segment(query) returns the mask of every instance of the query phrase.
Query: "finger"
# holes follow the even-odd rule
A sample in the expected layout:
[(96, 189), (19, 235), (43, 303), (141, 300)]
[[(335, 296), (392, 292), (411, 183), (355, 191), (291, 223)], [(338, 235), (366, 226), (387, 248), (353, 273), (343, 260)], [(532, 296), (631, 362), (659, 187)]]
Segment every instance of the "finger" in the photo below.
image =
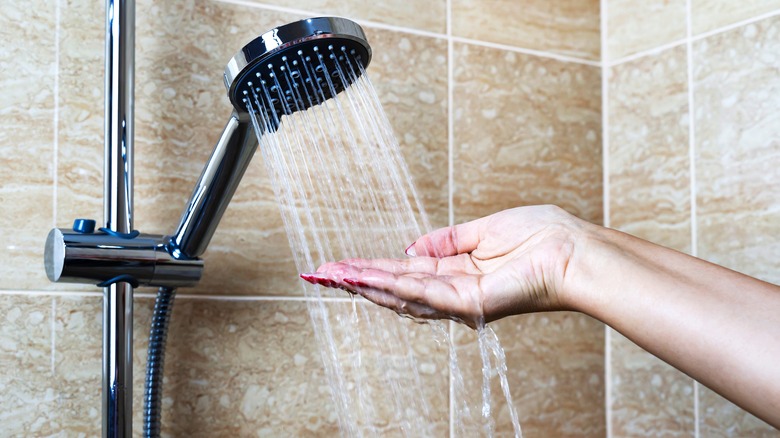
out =
[(410, 315), (417, 318), (432, 319), (442, 319), (448, 316), (436, 310), (422, 304), (408, 302), (388, 293), (368, 287), (357, 287), (355, 291), (369, 301), (373, 303), (392, 310), (399, 314)]
[(478, 308), (471, 309), (467, 304), (471, 304), (468, 300), (464, 300), (458, 290), (449, 282), (444, 279), (447, 277), (433, 277), (429, 276), (421, 278), (416, 276), (396, 275), (389, 272), (377, 270), (363, 270), (354, 277), (343, 279), (345, 283), (355, 287), (354, 291), (360, 293), (360, 288), (366, 288), (375, 289), (392, 295), (404, 301), (421, 304), (448, 315), (464, 316), (479, 312)]
[(445, 227), (422, 236), (405, 250), (406, 254), (413, 257), (420, 256), (427, 256), (440, 258), (465, 253), (471, 252), (476, 249), (481, 239), (480, 234), (482, 228), (488, 217), (449, 227)]
[(468, 274), (481, 274), (482, 272), (473, 262), (468, 254), (461, 254), (456, 256), (440, 258), (430, 257), (415, 257), (404, 259), (351, 259), (343, 260), (338, 263), (343, 263), (359, 269), (374, 269), (386, 271), (398, 275), (424, 274), (428, 275), (449, 276)]
[(345, 288), (348, 286), (343, 281), (344, 278), (356, 275), (361, 272), (359, 269), (346, 264), (330, 262), (320, 266), (316, 272), (310, 273), (301, 273), (300, 277), (310, 283), (333, 288)]
[(380, 270), (392, 273), (397, 275), (414, 273), (435, 275), (437, 272), (437, 266), (439, 263), (439, 259), (428, 257), (417, 257), (405, 259), (351, 259), (343, 260), (339, 262), (361, 270), (370, 269)]

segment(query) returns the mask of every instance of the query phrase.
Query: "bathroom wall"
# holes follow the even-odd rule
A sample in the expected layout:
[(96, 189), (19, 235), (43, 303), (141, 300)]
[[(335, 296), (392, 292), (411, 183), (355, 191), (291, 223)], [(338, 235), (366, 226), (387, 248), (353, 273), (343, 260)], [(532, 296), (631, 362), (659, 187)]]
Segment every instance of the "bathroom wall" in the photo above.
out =
[[(610, 225), (778, 283), (778, 198), (771, 189), (780, 179), (776, 106), (778, 17), (730, 28), (736, 20), (751, 20), (780, 8), (771, 0), (733, 3), (693, 0), (691, 21), (678, 0), (647, 12), (645, 2), (538, 0), (515, 3), (496, 0), (381, 1), (280, 0), (220, 2), (211, 0), (139, 1), (137, 5), (136, 66), (136, 227), (150, 233), (170, 233), (230, 110), (220, 77), (225, 63), (243, 44), (269, 28), (308, 16), (337, 14), (360, 20), (375, 51), (370, 71), (435, 227), (464, 221), (522, 204), (553, 203), (589, 220)], [(33, 1), (23, 4), (3, 2), (0, 12), (0, 159), (0, 241), (0, 395), (3, 434), (96, 436), (100, 426), (101, 294), (93, 287), (48, 283), (40, 256), (47, 231), (54, 226), (67, 227), (75, 217), (102, 218), (103, 5), (82, 0)], [(331, 436), (339, 430), (302, 292), (268, 178), (259, 157), (251, 165), (205, 257), (207, 268), (200, 286), (177, 298), (170, 335), (165, 380), (164, 431), (172, 436)], [(552, 313), (511, 318), (493, 324), (507, 354), (509, 384), (526, 436), (617, 436), (654, 434), (715, 436), (771, 433), (758, 422), (583, 314)], [(447, 351), (410, 323), (413, 344), (433, 411), (436, 436), (446, 435), (451, 426)], [(140, 289), (135, 304), (135, 432), (139, 434), (142, 381), (153, 290)], [(451, 325), (472, 405), (480, 400), (481, 366), (474, 333)], [(499, 433), (510, 434), (509, 413), (495, 384), (494, 405)], [(391, 411), (380, 427), (392, 435), (399, 428)], [(476, 424), (467, 424), (453, 436), (475, 436)], [(696, 110), (692, 124), (687, 114), (691, 102)]]
[[(780, 1), (672, 0), (658, 3), (633, 0), (606, 0), (604, 29), (606, 86), (605, 103), (606, 223), (617, 228), (771, 282), (780, 283), (780, 140)], [(609, 429), (613, 436), (780, 436), (779, 432), (647, 353), (611, 329), (607, 335), (607, 397)]]

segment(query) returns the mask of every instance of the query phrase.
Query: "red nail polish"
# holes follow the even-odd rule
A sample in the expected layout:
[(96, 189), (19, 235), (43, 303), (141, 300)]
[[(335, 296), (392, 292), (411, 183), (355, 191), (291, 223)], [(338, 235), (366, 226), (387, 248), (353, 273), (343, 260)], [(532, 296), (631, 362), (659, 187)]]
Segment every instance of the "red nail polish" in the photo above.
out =
[(412, 256), (412, 257), (416, 256), (416, 252), (413, 247), (416, 243), (416, 241), (415, 241), (406, 248), (405, 251), (404, 251), (407, 256)]
[(344, 282), (353, 286), (360, 287), (368, 287), (368, 285), (367, 284), (356, 279), (350, 278), (344, 278), (343, 280)]

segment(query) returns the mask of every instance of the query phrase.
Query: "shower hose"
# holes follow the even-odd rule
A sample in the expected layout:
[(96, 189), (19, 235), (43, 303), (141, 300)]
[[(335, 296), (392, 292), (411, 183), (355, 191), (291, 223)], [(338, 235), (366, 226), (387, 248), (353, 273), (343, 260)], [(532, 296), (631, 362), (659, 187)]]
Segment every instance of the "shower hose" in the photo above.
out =
[(147, 360), (147, 367), (145, 385), (143, 415), (143, 438), (156, 438), (160, 436), (161, 426), (162, 393), (164, 361), (167, 332), (175, 296), (175, 289), (162, 287), (158, 290), (151, 323)]

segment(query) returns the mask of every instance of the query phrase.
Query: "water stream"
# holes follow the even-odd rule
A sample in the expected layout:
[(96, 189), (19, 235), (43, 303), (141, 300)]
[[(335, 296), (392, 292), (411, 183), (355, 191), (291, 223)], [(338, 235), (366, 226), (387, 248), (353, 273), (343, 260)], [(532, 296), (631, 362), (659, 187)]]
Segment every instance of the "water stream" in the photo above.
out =
[[(324, 63), (302, 58), (290, 61), (283, 75), (273, 76), (273, 81), (257, 88), (247, 100), (266, 168), (271, 179), (298, 272), (311, 272), (324, 262), (350, 258), (404, 257), (403, 248), (431, 227), (394, 133), (375, 90), (361, 64), (347, 56), (330, 72)], [(385, 435), (416, 436), (458, 435), (480, 420), (487, 437), (495, 434), (491, 408), (490, 380), (497, 373), (511, 414), (515, 436), (522, 436), (506, 378), (506, 360), (495, 333), (488, 327), (480, 327), (478, 335), (484, 373), (482, 419), (472, 417), (449, 322), (418, 323), (358, 299), (349, 302), (341, 291), (304, 284), (308, 307), (331, 390), (334, 409), (342, 434), (355, 437)], [(343, 77), (352, 85), (334, 98), (325, 100), (323, 90), (334, 93)], [(298, 86), (293, 74), (302, 75), (305, 86)], [(267, 103), (282, 101), (282, 113)], [(276, 132), (271, 127), (282, 124)]]

